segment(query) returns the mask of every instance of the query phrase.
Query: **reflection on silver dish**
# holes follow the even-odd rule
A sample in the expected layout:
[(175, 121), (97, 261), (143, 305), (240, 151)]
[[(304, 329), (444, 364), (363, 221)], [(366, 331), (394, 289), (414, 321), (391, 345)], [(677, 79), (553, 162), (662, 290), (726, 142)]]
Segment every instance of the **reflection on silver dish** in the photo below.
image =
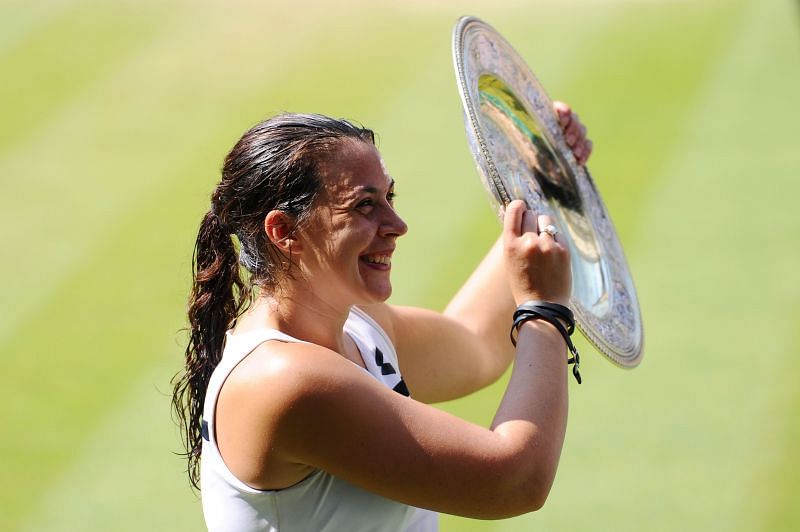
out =
[(464, 17), (458, 21), (453, 34), (453, 49), (457, 80), (465, 112), (465, 124), (469, 143), (483, 181), (497, 207), (516, 199), (524, 199), (530, 208), (552, 215), (565, 236), (570, 249), (573, 278), (573, 292), (571, 302), (580, 331), (610, 360), (623, 367), (635, 367), (642, 360), (643, 330), (636, 293), (620, 243), (598, 191), (585, 168), (579, 166), (565, 142), (552, 108), (552, 103), (531, 71), (510, 45), (492, 27), (473, 17)]

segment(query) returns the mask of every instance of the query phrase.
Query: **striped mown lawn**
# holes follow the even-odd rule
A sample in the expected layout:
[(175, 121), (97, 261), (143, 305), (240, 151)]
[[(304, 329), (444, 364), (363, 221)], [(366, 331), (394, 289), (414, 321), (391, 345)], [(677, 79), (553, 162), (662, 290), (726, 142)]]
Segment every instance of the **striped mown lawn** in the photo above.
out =
[[(169, 379), (181, 363), (183, 315), (193, 235), (225, 152), (245, 128), (262, 117), (281, 110), (315, 111), (355, 119), (377, 129), (388, 168), (398, 182), (398, 206), (411, 226), (395, 259), (395, 302), (441, 308), (489, 245), (498, 230), (467, 151), (450, 59), (449, 33), (458, 15), (474, 14), (490, 22), (516, 46), (554, 96), (572, 103), (589, 127), (597, 149), (590, 166), (617, 224), (639, 289), (646, 329), (646, 354), (642, 367), (629, 373), (612, 367), (583, 344), (585, 384), (571, 387), (571, 418), (559, 476), (543, 511), (498, 523), (442, 517), (443, 531), (590, 530), (791, 530), (800, 528), (796, 501), (800, 492), (800, 393), (796, 384), (800, 313), (800, 216), (795, 199), (799, 191), (800, 37), (796, 2), (781, 0), (462, 2), (233, 2), (52, 0), (34, 4), (15, 0), (4, 5), (0, 19), (0, 235), (3, 244), (0, 349), (1, 420), (7, 432), (0, 442), (0, 530), (202, 530), (200, 506), (183, 475), (177, 434), (168, 416)], [(502, 391), (502, 382), (444, 408), (477, 422), (488, 423)]]

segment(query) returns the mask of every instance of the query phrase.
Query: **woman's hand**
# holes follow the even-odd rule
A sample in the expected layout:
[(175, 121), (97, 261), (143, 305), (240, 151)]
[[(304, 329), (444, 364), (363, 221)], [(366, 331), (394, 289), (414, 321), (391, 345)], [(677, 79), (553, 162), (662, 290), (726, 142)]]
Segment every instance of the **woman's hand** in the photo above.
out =
[(579, 118), (566, 103), (559, 101), (553, 101), (553, 108), (558, 118), (567, 143), (571, 149), (579, 165), (585, 165), (592, 151), (593, 144), (586, 136), (586, 128), (582, 123)]
[(532, 210), (528, 210), (522, 200), (514, 200), (505, 208), (503, 235), (505, 262), (512, 294), (517, 305), (529, 300), (544, 300), (567, 305), (571, 291), (571, 274), (568, 248), (562, 244), (560, 235), (552, 236), (542, 229), (553, 223), (553, 219), (545, 214), (537, 216)]

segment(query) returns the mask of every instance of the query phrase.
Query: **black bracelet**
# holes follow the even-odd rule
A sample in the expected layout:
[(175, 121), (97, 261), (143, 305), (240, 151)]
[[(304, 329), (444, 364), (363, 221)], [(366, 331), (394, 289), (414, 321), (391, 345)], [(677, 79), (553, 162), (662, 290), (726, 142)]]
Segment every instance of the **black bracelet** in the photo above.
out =
[[(564, 339), (571, 354), (567, 361), (569, 365), (573, 365), (572, 372), (576, 380), (580, 384), (582, 380), (579, 370), (580, 364), (580, 356), (570, 337), (575, 328), (574, 316), (571, 310), (565, 306), (556, 303), (533, 300), (519, 305), (513, 315), (513, 323), (510, 333), (511, 342), (516, 348), (516, 337), (522, 324), (530, 320), (540, 319), (549, 323), (557, 329)], [(562, 322), (567, 323), (566, 328)]]

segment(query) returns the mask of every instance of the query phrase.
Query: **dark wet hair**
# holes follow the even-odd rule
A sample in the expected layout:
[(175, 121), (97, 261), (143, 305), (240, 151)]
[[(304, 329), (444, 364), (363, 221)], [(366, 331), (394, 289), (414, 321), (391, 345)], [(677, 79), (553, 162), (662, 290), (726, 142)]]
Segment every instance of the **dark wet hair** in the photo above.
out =
[[(177, 421), (181, 429), (190, 482), (199, 489), (199, 463), (202, 439), (202, 418), (206, 389), (211, 375), (221, 359), (225, 335), (251, 300), (253, 285), (268, 291), (274, 290), (284, 274), (288, 273), (285, 259), (267, 237), (263, 226), (265, 217), (271, 210), (279, 210), (291, 215), (299, 225), (307, 217), (321, 185), (321, 163), (336, 152), (344, 140), (353, 139), (374, 144), (374, 132), (346, 121), (313, 114), (281, 114), (257, 124), (245, 133), (225, 158), (221, 180), (211, 195), (211, 207), (202, 219), (194, 248), (193, 263), (193, 284), (188, 303), (189, 339), (185, 354), (185, 370), (175, 377), (172, 404)], [(250, 274), (242, 276), (242, 267)]]

